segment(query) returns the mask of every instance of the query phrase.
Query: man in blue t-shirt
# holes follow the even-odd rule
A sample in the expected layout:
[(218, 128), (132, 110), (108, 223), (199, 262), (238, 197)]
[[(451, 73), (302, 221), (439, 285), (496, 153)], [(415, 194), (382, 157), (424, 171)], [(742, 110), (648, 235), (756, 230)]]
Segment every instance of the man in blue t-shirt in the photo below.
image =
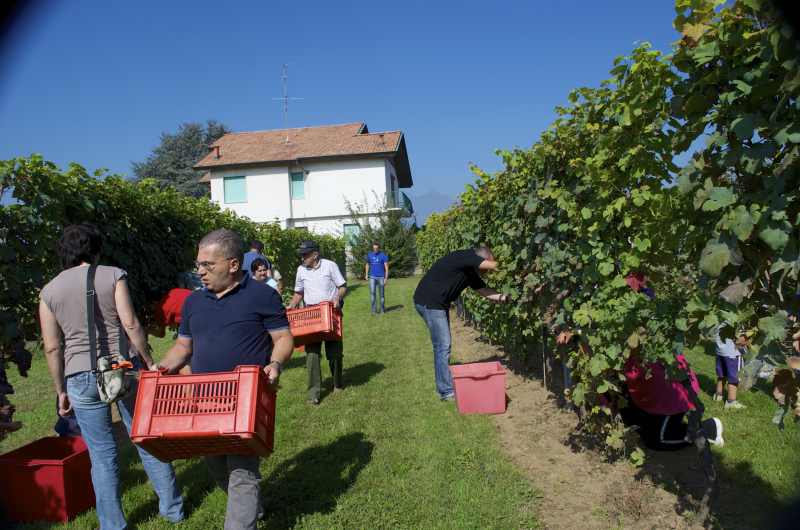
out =
[(245, 276), (250, 275), (251, 267), (254, 260), (258, 259), (262, 259), (266, 261), (269, 267), (267, 268), (271, 268), (271, 264), (268, 258), (263, 254), (264, 244), (258, 240), (253, 240), (250, 244), (250, 250), (244, 254), (241, 267)]
[[(293, 341), (282, 300), (276, 290), (245, 275), (242, 266), (243, 258), (241, 237), (225, 228), (207, 234), (199, 243), (196, 267), (205, 289), (192, 292), (183, 305), (178, 339), (159, 364), (158, 368), (174, 374), (190, 361), (193, 374), (230, 371), (241, 365), (261, 365), (271, 387), (276, 389), (282, 368), (292, 355)], [(256, 528), (256, 522), (261, 511), (259, 485), (261, 479), (258, 457), (229, 454), (205, 458), (212, 477), (228, 496), (224, 528)]]
[[(371, 314), (385, 313), (385, 284), (388, 279), (389, 267), (389, 257), (380, 250), (380, 245), (377, 241), (372, 244), (373, 251), (369, 252), (366, 258), (365, 271), (365, 276), (369, 282), (371, 306)], [(380, 311), (377, 310), (376, 303), (377, 303), (376, 290), (378, 291), (380, 299)]]

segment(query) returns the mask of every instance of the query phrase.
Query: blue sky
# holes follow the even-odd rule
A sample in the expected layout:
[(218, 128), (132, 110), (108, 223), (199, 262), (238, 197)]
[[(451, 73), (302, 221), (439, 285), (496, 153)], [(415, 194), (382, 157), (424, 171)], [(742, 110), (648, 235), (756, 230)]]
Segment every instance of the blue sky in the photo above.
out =
[(444, 209), (472, 179), (468, 167), (471, 161), (490, 171), (500, 169), (494, 149), (531, 146), (554, 117), (554, 107), (565, 102), (570, 88), (596, 85), (606, 77), (615, 56), (627, 53), (641, 40), (665, 51), (677, 37), (671, 25), (674, 13), (672, 0), (536, 1), (275, 2), (98, 1), (40, 3), (15, 28), (0, 55), (0, 159), (39, 153), (62, 166), (73, 160), (92, 170), (101, 167), (130, 176), (131, 162), (145, 159), (163, 131), (175, 131), (182, 122), (217, 119), (237, 131), (281, 128), (283, 123), (280, 105), (271, 98), (281, 95), (281, 64), (289, 63), (290, 95), (306, 98), (290, 107), (290, 127), (365, 121), (372, 131), (400, 129), (405, 133), (415, 185), (410, 194), (424, 215), (432, 209)]

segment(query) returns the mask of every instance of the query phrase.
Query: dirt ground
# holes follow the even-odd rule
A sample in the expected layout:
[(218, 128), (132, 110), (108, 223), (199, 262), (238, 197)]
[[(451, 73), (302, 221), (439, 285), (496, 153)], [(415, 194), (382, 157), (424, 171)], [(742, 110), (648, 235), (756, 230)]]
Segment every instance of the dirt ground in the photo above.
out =
[[(506, 382), (508, 401), (507, 413), (493, 417), (504, 449), (519, 468), (526, 474), (541, 497), (538, 501), (538, 516), (544, 528), (556, 530), (625, 528), (640, 529), (687, 529), (704, 528), (698, 521), (692, 521), (692, 511), (680, 513), (683, 499), (645, 479), (636, 478), (639, 471), (627, 462), (607, 463), (599, 453), (574, 448), (568, 441), (577, 423), (577, 414), (558, 406), (553, 394), (543, 388), (540, 380), (524, 377), (510, 367), (503, 351), (479, 340), (479, 334), (453, 315), (452, 328), (453, 354), (457, 363), (500, 360), (507, 368)], [(688, 473), (678, 478), (690, 486), (692, 482), (702, 483), (700, 472), (694, 471), (696, 459), (691, 448), (670, 456), (671, 460), (650, 459), (647, 466), (661, 468), (662, 473), (680, 461)]]

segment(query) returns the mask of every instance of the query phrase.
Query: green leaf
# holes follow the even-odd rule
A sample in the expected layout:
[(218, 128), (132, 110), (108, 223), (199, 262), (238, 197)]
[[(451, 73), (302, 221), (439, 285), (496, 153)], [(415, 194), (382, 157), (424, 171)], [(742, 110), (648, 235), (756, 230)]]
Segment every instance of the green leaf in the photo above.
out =
[(621, 125), (626, 127), (632, 125), (631, 112), (629, 105), (624, 105), (622, 114), (619, 119)]
[(690, 54), (698, 66), (705, 64), (715, 59), (719, 53), (719, 43), (715, 40), (698, 46), (691, 51)]
[(788, 320), (786, 311), (779, 311), (771, 316), (762, 318), (758, 320), (758, 327), (765, 335), (765, 342), (780, 341), (784, 339), (786, 335), (786, 327)]
[(734, 120), (731, 125), (734, 134), (741, 140), (751, 140), (754, 130), (755, 117), (751, 114), (747, 114)]
[(643, 466), (645, 462), (646, 455), (644, 451), (638, 446), (630, 455), (630, 462), (634, 467), (639, 468)]
[(703, 204), (702, 209), (704, 211), (714, 211), (731, 205), (736, 202), (736, 196), (730, 188), (724, 187), (714, 187), (710, 192), (708, 200)]
[(753, 218), (744, 206), (741, 205), (731, 212), (730, 219), (730, 228), (740, 241), (744, 241), (748, 239), (753, 231), (754, 225)]
[(759, 238), (767, 244), (772, 250), (776, 251), (782, 249), (787, 243), (789, 239), (789, 235), (785, 232), (779, 229), (773, 228), (768, 228), (763, 230), (759, 234)]
[(715, 277), (719, 275), (723, 268), (730, 263), (731, 255), (729, 247), (722, 243), (708, 243), (702, 252), (699, 265), (702, 271), (711, 276)]
[(688, 323), (686, 318), (679, 318), (675, 320), (675, 324), (676, 328), (680, 331), (684, 331), (684, 332), (688, 330)]
[(752, 86), (749, 84), (741, 80), (734, 80), (733, 83), (743, 94), (748, 95), (752, 92)]
[(608, 364), (604, 356), (600, 355), (594, 355), (591, 359), (589, 363), (589, 370), (592, 376), (597, 376), (601, 374), (604, 370), (608, 368)]
[(601, 263), (600, 263), (598, 267), (598, 271), (604, 276), (608, 276), (614, 272), (614, 266), (613, 262), (606, 261)]
[(783, 145), (787, 143), (800, 143), (800, 129), (797, 125), (792, 123), (788, 125), (779, 131), (775, 134), (774, 139), (778, 144)]
[(581, 209), (581, 214), (582, 218), (586, 220), (590, 218), (592, 214), (592, 210), (586, 207), (585, 207)]
[(584, 403), (585, 397), (585, 391), (583, 383), (578, 383), (575, 387), (572, 393), (572, 400), (575, 405), (580, 406)]

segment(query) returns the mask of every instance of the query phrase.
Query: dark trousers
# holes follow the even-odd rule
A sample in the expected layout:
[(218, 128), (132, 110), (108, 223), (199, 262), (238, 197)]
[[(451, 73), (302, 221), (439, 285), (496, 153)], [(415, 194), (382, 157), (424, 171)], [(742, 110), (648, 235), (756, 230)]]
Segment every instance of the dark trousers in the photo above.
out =
[(688, 426), (684, 421), (685, 412), (673, 415), (663, 415), (649, 414), (631, 405), (622, 411), (623, 421), (628, 425), (639, 425), (639, 433), (646, 446), (653, 450), (676, 450), (689, 446), (690, 442), (686, 440)]
[[(320, 361), (323, 343), (305, 344), (306, 358), (306, 363), (308, 374), (308, 400), (319, 400), (321, 392), (322, 381)], [(327, 357), (335, 388), (342, 388), (343, 343), (340, 341), (324, 341), (326, 358)]]

